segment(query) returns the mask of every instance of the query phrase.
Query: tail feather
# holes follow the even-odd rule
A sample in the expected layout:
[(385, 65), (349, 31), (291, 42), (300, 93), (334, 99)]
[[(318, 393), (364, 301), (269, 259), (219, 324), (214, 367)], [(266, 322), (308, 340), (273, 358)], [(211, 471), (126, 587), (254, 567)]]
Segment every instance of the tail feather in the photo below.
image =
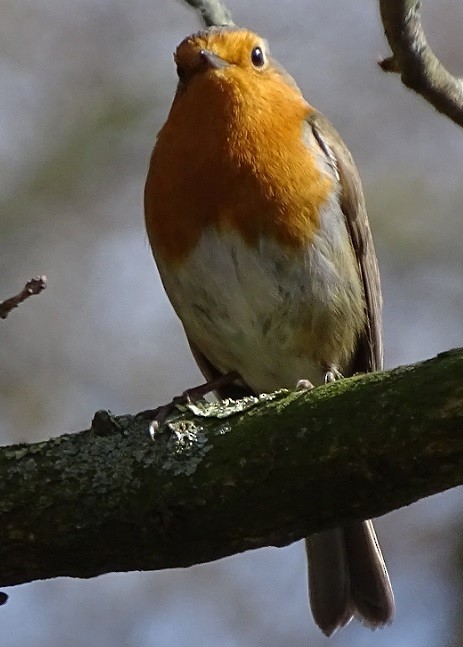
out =
[(353, 615), (350, 606), (350, 578), (343, 529), (340, 528), (312, 535), (306, 539), (306, 547), (308, 563), (309, 593), (311, 610), (315, 621), (325, 635), (329, 636), (349, 622)]
[(356, 523), (344, 528), (345, 542), (349, 565), (351, 597), (356, 614), (363, 623), (372, 628), (382, 627), (391, 621), (394, 610), (394, 598), (386, 567), (372, 522), (366, 521), (362, 523)]
[(394, 609), (394, 599), (386, 568), (371, 520), (352, 524), (346, 527), (318, 533), (306, 539), (309, 574), (309, 593), (310, 603), (315, 622), (327, 636), (342, 628), (355, 616), (367, 626), (373, 629), (383, 626), (391, 621)]

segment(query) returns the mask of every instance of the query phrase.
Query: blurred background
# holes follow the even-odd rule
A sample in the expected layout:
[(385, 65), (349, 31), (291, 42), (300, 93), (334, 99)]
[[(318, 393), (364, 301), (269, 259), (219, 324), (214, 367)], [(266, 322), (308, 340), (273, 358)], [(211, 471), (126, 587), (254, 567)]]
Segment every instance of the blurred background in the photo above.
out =
[[(33, 274), (46, 273), (49, 288), (0, 322), (0, 442), (33, 441), (88, 427), (95, 410), (103, 408), (118, 414), (153, 407), (197, 382), (199, 377), (179, 325), (163, 293), (143, 230), (142, 190), (154, 137), (166, 116), (177, 82), (171, 53), (184, 36), (198, 28), (197, 16), (177, 0), (2, 0), (0, 16), (0, 299), (16, 293)], [(330, 117), (352, 151), (362, 175), (382, 273), (387, 367), (417, 361), (463, 343), (462, 219), (463, 132), (377, 67), (375, 61), (388, 53), (375, 2), (329, 0), (229, 1), (234, 20), (268, 37), (273, 53), (299, 82), (307, 99)], [(316, 631), (307, 611), (305, 561), (302, 543), (283, 549), (264, 549), (194, 568), (153, 573), (114, 574), (83, 582), (65, 578), (10, 588), (10, 601), (0, 609), (0, 643), (1, 647), (289, 646), (326, 646), (329, 641)], [(395, 624), (374, 634), (354, 623), (329, 642), (330, 646), (383, 647), (456, 647), (463, 644), (460, 535), (463, 525), (461, 490), (453, 490), (382, 518), (377, 524), (398, 601)], [(463, 5), (460, 0), (435, 0), (426, 7), (425, 22), (432, 46), (451, 71), (462, 74)]]

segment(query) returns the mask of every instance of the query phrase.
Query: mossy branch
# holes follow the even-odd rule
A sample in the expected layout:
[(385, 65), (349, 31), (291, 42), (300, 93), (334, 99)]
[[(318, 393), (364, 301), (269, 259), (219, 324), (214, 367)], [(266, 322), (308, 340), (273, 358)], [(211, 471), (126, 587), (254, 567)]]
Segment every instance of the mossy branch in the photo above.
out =
[(446, 352), (429, 361), (383, 373), (359, 376), (306, 392), (274, 394), (258, 403), (247, 401), (220, 407), (213, 405), (177, 413), (151, 440), (148, 414), (114, 417), (106, 412), (97, 413), (89, 430), (36, 444), (5, 447), (0, 450), (0, 497), (2, 540), (0, 544), (0, 586), (63, 575), (88, 577), (111, 571), (146, 570), (193, 565), (249, 549), (270, 545), (282, 546), (311, 533), (357, 519), (377, 516), (463, 482), (463, 349)]

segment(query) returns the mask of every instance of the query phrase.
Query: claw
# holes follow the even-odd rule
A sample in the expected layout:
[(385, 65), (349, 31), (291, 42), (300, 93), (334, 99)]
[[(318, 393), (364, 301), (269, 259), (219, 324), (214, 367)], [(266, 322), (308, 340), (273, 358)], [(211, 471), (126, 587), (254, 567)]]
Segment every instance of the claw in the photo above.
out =
[(343, 376), (337, 368), (333, 366), (332, 366), (330, 367), (329, 367), (325, 374), (324, 379), (324, 383), (327, 384), (331, 383), (337, 381), (335, 380), (343, 379)]
[(314, 388), (314, 386), (309, 380), (305, 379), (301, 379), (297, 382), (296, 387), (296, 391), (310, 390)]
[(170, 403), (161, 406), (153, 410), (142, 411), (136, 417), (150, 418), (149, 432), (153, 441), (159, 429), (166, 420), (170, 413), (175, 409), (176, 405), (189, 403), (200, 400), (203, 396), (240, 378), (236, 372), (231, 372), (218, 377), (203, 384), (184, 391), (182, 395), (174, 397)]

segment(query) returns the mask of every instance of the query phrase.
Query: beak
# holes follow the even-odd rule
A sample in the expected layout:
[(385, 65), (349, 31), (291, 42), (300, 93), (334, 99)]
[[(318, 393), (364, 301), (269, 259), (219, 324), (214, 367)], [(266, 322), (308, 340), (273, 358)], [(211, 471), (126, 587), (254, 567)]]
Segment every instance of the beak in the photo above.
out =
[(204, 50), (204, 49), (199, 52), (201, 59), (205, 62), (208, 67), (215, 69), (222, 69), (228, 67), (230, 64), (209, 50)]

